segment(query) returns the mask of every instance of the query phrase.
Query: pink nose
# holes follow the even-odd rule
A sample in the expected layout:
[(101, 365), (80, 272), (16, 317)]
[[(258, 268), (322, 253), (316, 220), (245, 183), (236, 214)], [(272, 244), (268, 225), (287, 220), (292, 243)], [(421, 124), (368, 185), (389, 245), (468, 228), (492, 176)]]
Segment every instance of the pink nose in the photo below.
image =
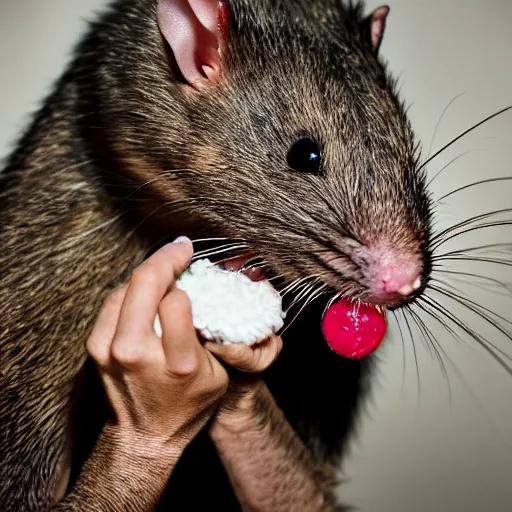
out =
[(393, 244), (387, 243), (382, 243), (364, 247), (355, 255), (356, 262), (359, 256), (361, 260), (360, 264), (364, 275), (364, 283), (369, 291), (368, 298), (370, 302), (385, 303), (395, 303), (398, 298), (404, 298), (408, 297), (420, 288), (422, 284), (421, 272), (423, 267), (420, 255), (405, 248), (400, 248)]
[(386, 264), (377, 269), (375, 277), (374, 288), (378, 294), (393, 295), (400, 295), (404, 297), (408, 297), (415, 291), (421, 287), (421, 277), (418, 270), (417, 265), (410, 262), (397, 260)]

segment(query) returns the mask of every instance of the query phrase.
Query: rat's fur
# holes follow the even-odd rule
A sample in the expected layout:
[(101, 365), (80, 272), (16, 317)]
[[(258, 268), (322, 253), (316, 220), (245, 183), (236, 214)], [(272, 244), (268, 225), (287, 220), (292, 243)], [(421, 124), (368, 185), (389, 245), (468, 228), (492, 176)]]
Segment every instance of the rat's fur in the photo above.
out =
[[(50, 505), (60, 457), (68, 451), (70, 433), (76, 430), (73, 479), (106, 415), (104, 400), (92, 367), (85, 371), (84, 343), (104, 298), (163, 238), (186, 234), (190, 237), (219, 236), (243, 239), (288, 281), (314, 274), (338, 291), (365, 294), (358, 265), (350, 258), (355, 243), (367, 244), (384, 239), (401, 251), (421, 254), (428, 274), (429, 207), (422, 175), (416, 171), (417, 156), (412, 132), (383, 65), (373, 53), (361, 7), (344, 7), (339, 0), (230, 0), (231, 21), (221, 83), (211, 90), (192, 94), (182, 83), (155, 21), (155, 0), (124, 0), (116, 2), (78, 46), (76, 57), (10, 158), (1, 186), (0, 233), (0, 454), (0, 509), (19, 512), (43, 510)], [(330, 352), (322, 338), (319, 321), (325, 303), (318, 302), (307, 309), (286, 333), (284, 351), (265, 379), (293, 426), (320, 460), (337, 461), (350, 433), (371, 362), (345, 360)], [(211, 443), (204, 432), (190, 445), (171, 480), (167, 497), (169, 508), (236, 510), (237, 505)], [(302, 133), (315, 137), (324, 148), (323, 177), (302, 175), (286, 167), (286, 153)], [(321, 263), (320, 253), (334, 250), (341, 273)]]

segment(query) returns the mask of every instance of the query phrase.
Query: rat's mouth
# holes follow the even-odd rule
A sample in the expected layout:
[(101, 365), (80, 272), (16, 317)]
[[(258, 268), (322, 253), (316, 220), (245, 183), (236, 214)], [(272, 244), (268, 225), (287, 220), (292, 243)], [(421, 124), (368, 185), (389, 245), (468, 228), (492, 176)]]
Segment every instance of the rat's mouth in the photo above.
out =
[[(271, 268), (263, 263), (262, 259), (252, 252), (250, 253), (233, 255), (229, 254), (225, 254), (221, 259), (211, 260), (218, 266), (224, 270), (236, 272), (241, 272), (255, 282), (267, 279), (272, 279), (274, 275)], [(370, 307), (374, 307), (383, 315), (386, 309), (392, 310), (403, 306), (403, 298), (398, 295), (384, 298), (376, 296), (358, 297), (357, 299), (346, 296), (344, 300), (348, 303), (361, 304)], [(337, 295), (334, 288), (330, 294), (333, 298)]]
[(265, 280), (270, 276), (266, 265), (262, 264), (262, 259), (252, 253), (249, 254), (230, 256), (224, 258), (213, 262), (223, 270), (237, 272), (241, 272), (254, 282)]
[[(355, 301), (349, 298), (338, 298), (336, 301), (332, 300), (319, 320), (324, 338), (328, 346), (339, 355), (350, 358), (362, 358), (367, 356), (379, 346), (385, 335), (386, 329), (386, 318), (384, 306), (359, 301)], [(214, 263), (223, 270), (242, 273), (255, 282), (272, 278), (272, 272), (264, 262), (253, 253), (246, 253), (241, 255), (229, 255), (225, 253), (223, 257), (215, 259)], [(286, 324), (285, 329), (277, 334), (282, 334), (286, 329)], [(337, 296), (333, 293), (333, 298)]]

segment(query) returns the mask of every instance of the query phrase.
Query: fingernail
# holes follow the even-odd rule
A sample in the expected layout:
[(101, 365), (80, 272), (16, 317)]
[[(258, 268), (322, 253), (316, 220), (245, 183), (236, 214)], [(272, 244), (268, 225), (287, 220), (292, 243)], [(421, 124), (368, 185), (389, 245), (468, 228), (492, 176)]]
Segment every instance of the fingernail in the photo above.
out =
[(181, 236), (177, 238), (171, 243), (175, 244), (184, 243), (190, 242), (191, 244), (191, 240), (187, 237), (185, 236)]

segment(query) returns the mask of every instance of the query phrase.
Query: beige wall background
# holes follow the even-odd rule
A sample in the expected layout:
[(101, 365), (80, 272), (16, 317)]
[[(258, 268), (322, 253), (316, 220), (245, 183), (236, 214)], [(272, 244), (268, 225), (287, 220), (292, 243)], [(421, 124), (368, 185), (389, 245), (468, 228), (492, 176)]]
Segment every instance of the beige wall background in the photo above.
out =
[[(374, 395), (343, 471), (349, 482), (340, 490), (345, 499), (365, 512), (438, 512), (475, 511), (505, 512), (512, 509), (512, 378), (472, 340), (455, 341), (434, 319), (426, 319), (442, 349), (448, 375), (444, 376), (437, 359), (428, 351), (418, 332), (414, 334), (417, 364), (409, 334), (403, 343), (396, 327), (380, 351), (380, 366)], [(510, 43), (511, 0), (390, 0), (391, 12), (382, 51), (395, 74), (401, 76), (402, 94), (412, 106), (409, 115), (427, 154), (434, 129), (443, 109), (453, 98), (462, 93), (443, 118), (433, 145), (436, 149), (489, 114), (512, 103), (512, 63)], [(21, 128), (64, 66), (73, 43), (104, 0), (0, 0), (0, 156), (4, 156)], [(511, 175), (512, 143), (512, 112), (480, 128), (435, 160), (428, 170), (432, 176), (458, 154), (470, 152), (444, 171), (432, 184), (434, 198), (462, 185), (490, 177)], [(512, 182), (479, 187), (459, 193), (439, 206), (439, 227), (445, 226), (481, 212), (512, 207)], [(473, 300), (512, 319), (510, 297), (497, 287), (486, 291), (477, 286), (453, 281)], [(505, 227), (495, 230), (471, 233), (468, 237), (455, 240), (448, 248), (457, 249), (481, 244), (512, 241), (512, 231)], [(489, 340), (512, 354), (512, 343), (480, 321), (446, 301), (447, 307)], [(490, 264), (475, 264), (470, 270), (511, 283), (512, 269)], [(368, 2), (369, 9), (379, 5), (373, 0)], [(449, 268), (457, 270), (456, 262), (448, 262)], [(510, 253), (500, 256), (512, 261)]]

